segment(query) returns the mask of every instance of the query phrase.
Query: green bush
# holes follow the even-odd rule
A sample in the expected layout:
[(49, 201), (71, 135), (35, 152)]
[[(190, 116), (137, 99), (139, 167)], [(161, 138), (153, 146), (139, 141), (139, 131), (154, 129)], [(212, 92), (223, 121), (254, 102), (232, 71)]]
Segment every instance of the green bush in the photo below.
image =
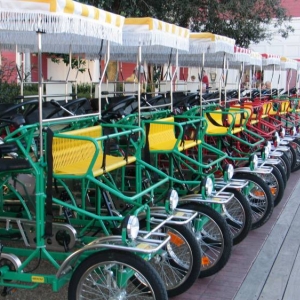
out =
[(38, 84), (25, 84), (24, 87), (24, 95), (37, 95), (38, 93)]
[[(17, 103), (16, 97), (20, 95), (21, 89), (20, 85), (15, 83), (1, 82), (0, 80), (0, 103)], [(90, 92), (91, 88), (89, 83), (81, 83), (77, 85), (77, 98), (85, 98), (89, 99), (90, 97)], [(37, 95), (38, 95), (38, 85), (36, 84), (26, 84), (25, 83), (23, 93), (24, 91), (24, 96)], [(95, 90), (95, 86), (93, 86), (92, 93), (94, 94)], [(73, 93), (75, 93), (75, 85), (73, 85)]]
[(0, 102), (3, 103), (15, 103), (17, 102), (16, 98), (19, 94), (20, 96), (20, 87), (18, 84), (14, 83), (2, 82), (0, 80)]

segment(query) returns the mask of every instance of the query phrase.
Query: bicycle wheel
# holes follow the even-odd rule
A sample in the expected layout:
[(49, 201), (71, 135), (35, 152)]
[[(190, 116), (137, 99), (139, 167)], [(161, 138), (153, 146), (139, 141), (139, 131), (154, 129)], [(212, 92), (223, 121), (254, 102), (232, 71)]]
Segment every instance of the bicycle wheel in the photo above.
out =
[(296, 163), (293, 168), (292, 171), (293, 172), (294, 172), (300, 169), (300, 141), (297, 139), (296, 139), (292, 142), (290, 142), (290, 144), (293, 148), (295, 150), (296, 156)]
[(270, 189), (274, 203), (274, 207), (275, 207), (279, 204), (283, 197), (285, 188), (284, 189), (284, 184), (283, 180), (279, 171), (276, 167), (273, 167), (273, 169), (271, 173), (267, 174), (258, 174), (258, 176), (264, 180), (266, 182)]
[(280, 157), (277, 158), (280, 159), (281, 163), (281, 165), (284, 169), (287, 177), (287, 181), (290, 177), (291, 171), (291, 164), (286, 154), (284, 152), (283, 155)]
[(249, 173), (236, 173), (233, 178), (247, 180), (249, 183), (249, 187), (250, 187), (248, 195), (245, 195), (250, 204), (252, 212), (252, 228), (250, 229), (255, 229), (260, 227), (267, 222), (267, 221), (271, 216), (273, 212), (274, 206), (274, 201), (273, 201), (269, 186), (265, 183), (263, 179), (253, 174)]
[(99, 299), (103, 300), (112, 299), (154, 299), (158, 300), (163, 299), (168, 299), (167, 293), (163, 282), (151, 264), (140, 257), (132, 253), (113, 250), (107, 250), (94, 253), (81, 262), (74, 272), (69, 283), (68, 296), (68, 300), (91, 299)]
[(202, 253), (200, 278), (211, 276), (221, 270), (227, 263), (231, 255), (232, 247), (232, 236), (225, 220), (219, 213), (207, 205), (200, 203), (189, 203), (179, 206), (182, 208), (193, 210), (198, 212), (198, 216), (193, 221), (191, 225), (200, 247)]
[(233, 246), (239, 243), (245, 239), (251, 229), (252, 223), (252, 214), (250, 205), (248, 201), (243, 194), (239, 191), (233, 188), (226, 188), (224, 191), (229, 192), (234, 194), (234, 198), (227, 203), (222, 205), (223, 209), (223, 214), (233, 237)]
[(287, 182), (287, 178), (286, 173), (281, 163), (274, 165), (269, 165), (267, 166), (272, 166), (272, 167), (277, 169), (279, 172), (284, 184), (284, 189), (286, 186)]
[(293, 145), (288, 144), (289, 150), (284, 153), (286, 154), (288, 158), (291, 163), (291, 172), (294, 172), (294, 168), (296, 167), (297, 159), (297, 155), (295, 149), (291, 146)]
[[(171, 297), (181, 294), (189, 289), (197, 279), (198, 279), (201, 267), (199, 261), (201, 261), (201, 251), (195, 236), (190, 229), (183, 225), (166, 224), (161, 227), (161, 232), (167, 233), (170, 237), (170, 241), (162, 251), (156, 254), (152, 260), (150, 260), (151, 265), (154, 267), (164, 282), (167, 290), (168, 296)], [(143, 219), (140, 223), (141, 228), (145, 228), (147, 223)], [(151, 224), (151, 228), (155, 226), (155, 224)]]

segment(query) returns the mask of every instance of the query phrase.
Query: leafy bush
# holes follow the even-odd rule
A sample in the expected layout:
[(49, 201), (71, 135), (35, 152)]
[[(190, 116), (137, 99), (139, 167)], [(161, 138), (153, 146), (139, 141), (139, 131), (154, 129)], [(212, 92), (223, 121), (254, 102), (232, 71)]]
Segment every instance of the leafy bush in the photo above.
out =
[[(88, 83), (81, 83), (77, 84), (77, 97), (80, 98), (89, 98), (91, 97), (90, 92), (91, 94), (91, 85)], [(92, 90), (93, 95), (95, 91), (95, 86), (93, 85)], [(73, 85), (72, 90), (74, 94), (75, 92), (75, 85)]]
[(18, 84), (14, 83), (2, 82), (0, 80), (0, 102), (3, 103), (15, 103), (17, 102), (16, 98), (19, 94), (20, 96), (20, 87)]

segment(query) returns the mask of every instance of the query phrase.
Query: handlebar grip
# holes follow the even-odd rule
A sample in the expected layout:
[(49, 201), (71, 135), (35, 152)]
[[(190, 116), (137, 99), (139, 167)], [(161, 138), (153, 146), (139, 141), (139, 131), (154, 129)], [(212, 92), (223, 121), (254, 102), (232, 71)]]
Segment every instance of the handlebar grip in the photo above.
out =
[(61, 108), (61, 106), (56, 100), (52, 99), (51, 98), (50, 103), (57, 107)]

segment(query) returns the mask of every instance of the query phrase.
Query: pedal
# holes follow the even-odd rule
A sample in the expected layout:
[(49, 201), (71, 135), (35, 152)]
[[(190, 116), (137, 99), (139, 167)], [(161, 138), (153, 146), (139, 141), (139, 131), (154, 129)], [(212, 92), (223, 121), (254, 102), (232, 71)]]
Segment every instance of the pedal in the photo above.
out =
[(17, 291), (17, 289), (12, 287), (7, 287), (5, 286), (2, 291), (1, 296), (4, 297), (5, 297), (12, 294)]

